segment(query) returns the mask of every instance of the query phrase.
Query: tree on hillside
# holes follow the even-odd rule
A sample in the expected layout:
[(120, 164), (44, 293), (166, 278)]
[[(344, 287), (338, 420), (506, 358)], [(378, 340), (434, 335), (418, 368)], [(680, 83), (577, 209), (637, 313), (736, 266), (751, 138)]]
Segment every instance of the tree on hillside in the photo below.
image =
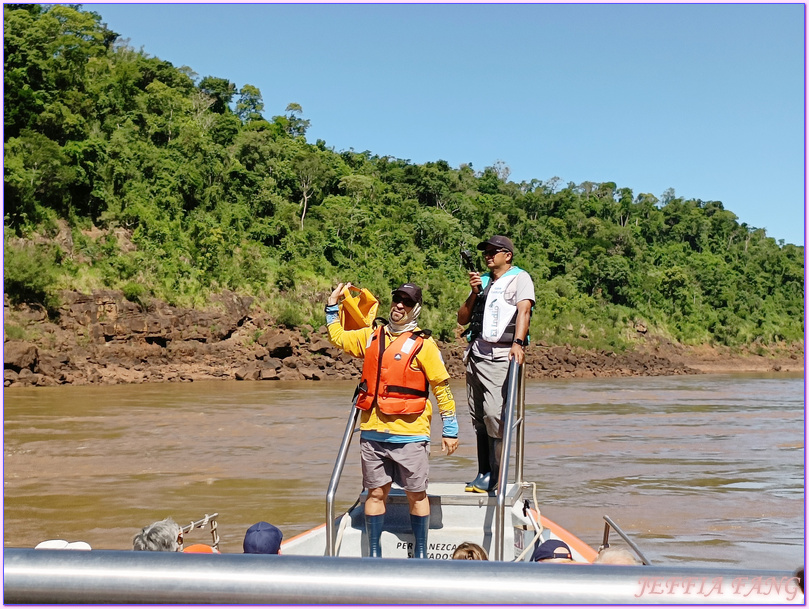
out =
[(235, 84), (226, 79), (210, 76), (206, 76), (200, 80), (198, 87), (200, 91), (211, 97), (214, 101), (211, 107), (211, 111), (217, 114), (223, 114), (229, 111), (229, 106), (236, 92)]
[[(337, 279), (350, 277), (383, 295), (401, 281), (414, 280), (429, 288), (431, 330), (448, 338), (457, 330), (453, 313), (469, 288), (456, 251), (494, 233), (506, 233), (516, 242), (518, 261), (537, 281), (537, 311), (532, 320), (532, 335), (549, 343), (617, 349), (629, 344), (636, 320), (675, 340), (733, 345), (803, 339), (804, 247), (777, 243), (763, 231), (744, 224), (720, 202), (679, 198), (671, 188), (659, 198), (607, 181), (565, 185), (559, 177), (514, 184), (501, 160), (477, 173), (469, 163), (454, 167), (442, 159), (418, 164), (392, 155), (330, 149), (324, 140), (311, 145), (305, 138), (310, 124), (297, 102), (267, 121), (260, 91), (249, 83), (239, 89), (226, 77), (205, 76), (196, 85), (194, 72), (136, 50), (105, 27), (96, 14), (72, 5), (4, 5), (4, 193), (7, 289), (15, 302), (33, 294), (54, 303), (61, 288), (113, 288), (187, 305), (202, 305), (210, 294), (225, 288), (252, 294), (287, 321), (321, 323), (322, 311), (316, 304)], [(41, 257), (33, 245), (59, 234), (60, 244)], [(36, 265), (42, 266), (42, 281), (36, 280)]]
[(243, 123), (246, 123), (263, 119), (262, 113), (264, 109), (263, 99), (259, 89), (253, 85), (245, 84), (239, 92), (240, 96), (236, 103), (236, 115), (241, 119)]
[[(306, 132), (310, 125), (310, 121), (302, 118), (298, 115), (303, 113), (302, 107), (298, 104), (293, 102), (287, 105), (286, 109), (287, 115), (272, 116), (272, 123), (278, 132), (292, 138), (301, 138), (305, 139)], [(324, 149), (324, 145), (318, 145), (319, 148)], [(317, 141), (322, 144), (321, 140)]]
[(300, 197), (300, 216), (301, 230), (304, 226), (304, 220), (312, 198), (322, 190), (330, 176), (330, 168), (323, 158), (323, 151), (316, 150), (308, 150), (297, 155), (293, 161), (294, 170), (297, 177), (297, 185)]

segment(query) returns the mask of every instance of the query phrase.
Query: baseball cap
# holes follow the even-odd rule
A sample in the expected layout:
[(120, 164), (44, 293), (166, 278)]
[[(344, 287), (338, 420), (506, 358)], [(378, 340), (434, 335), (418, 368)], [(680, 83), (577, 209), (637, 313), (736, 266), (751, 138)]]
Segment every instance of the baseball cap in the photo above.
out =
[(493, 246), (497, 248), (508, 249), (513, 255), (514, 251), (514, 246), (512, 241), (507, 237), (500, 235), (495, 235), (488, 239), (478, 244), (477, 249), (481, 251), (485, 250), (489, 246)]
[(544, 542), (536, 548), (532, 556), (532, 561), (539, 561), (547, 559), (559, 558), (572, 560), (572, 553), (568, 545), (563, 541), (556, 539), (552, 539)]
[(275, 526), (264, 521), (260, 521), (247, 529), (243, 543), (243, 547), (244, 553), (259, 554), (278, 554), (283, 536), (282, 532)]
[(392, 295), (398, 292), (406, 295), (415, 302), (422, 305), (422, 289), (417, 285), (413, 283), (405, 283), (398, 288), (392, 291)]

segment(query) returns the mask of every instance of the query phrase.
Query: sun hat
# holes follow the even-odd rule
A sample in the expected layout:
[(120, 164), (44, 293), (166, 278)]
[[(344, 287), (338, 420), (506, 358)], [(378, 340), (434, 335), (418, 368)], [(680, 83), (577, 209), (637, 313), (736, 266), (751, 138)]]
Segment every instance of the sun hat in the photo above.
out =
[(59, 549), (82, 550), (91, 550), (91, 546), (87, 543), (82, 541), (68, 542), (65, 540), (48, 540), (40, 543), (35, 546), (35, 549)]

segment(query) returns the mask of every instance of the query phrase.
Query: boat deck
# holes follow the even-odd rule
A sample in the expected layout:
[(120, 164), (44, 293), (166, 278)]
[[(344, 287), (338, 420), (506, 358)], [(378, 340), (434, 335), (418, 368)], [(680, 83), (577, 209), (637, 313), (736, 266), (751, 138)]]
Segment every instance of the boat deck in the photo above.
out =
[[(428, 558), (450, 560), (454, 550), (462, 542), (478, 543), (491, 555), (497, 497), (492, 493), (485, 494), (465, 492), (465, 483), (432, 483), (427, 491), (431, 510), (428, 543)], [(413, 542), (407, 498), (402, 488), (393, 487), (389, 494), (384, 528), (381, 538), (383, 558), (407, 558), (412, 556)], [(507, 512), (504, 534), (504, 553), (507, 561), (517, 558), (534, 538), (535, 530), (532, 523), (522, 512), (523, 487), (510, 483), (506, 489), (505, 501)], [(351, 510), (336, 519), (338, 556), (360, 557), (368, 555), (368, 546), (365, 532), (364, 503), (367, 494), (364, 490), (357, 505)], [(286, 541), (282, 547), (282, 553), (289, 555), (325, 555), (326, 539), (326, 527), (322, 526)], [(547, 527), (542, 536), (542, 540), (557, 536)], [(523, 560), (531, 558), (529, 551)], [(588, 559), (579, 555), (580, 560)]]

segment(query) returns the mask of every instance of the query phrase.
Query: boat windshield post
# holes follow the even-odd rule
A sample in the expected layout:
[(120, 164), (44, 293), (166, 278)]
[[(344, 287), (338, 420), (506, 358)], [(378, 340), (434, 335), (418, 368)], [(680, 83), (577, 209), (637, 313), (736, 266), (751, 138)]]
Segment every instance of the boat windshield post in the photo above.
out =
[[(521, 389), (522, 373), (520, 364), (513, 358), (509, 366), (506, 402), (504, 408), (502, 444), (502, 451), (496, 500), (495, 525), (493, 544), (495, 561), (502, 561), (504, 548), (505, 504), (505, 499), (508, 486), (508, 474), (511, 442), (514, 423), (515, 410), (519, 412), (524, 411), (524, 406), (518, 408), (518, 402), (524, 401), (524, 393)], [(522, 472), (522, 447), (519, 443), (524, 440), (521, 429), (517, 434), (517, 465), (516, 469), (519, 478), (517, 482), (521, 482)], [(520, 416), (516, 422), (517, 426), (521, 428), (524, 416)]]
[(338, 454), (330, 480), (327, 492), (326, 521), (326, 541), (327, 545), (326, 552), (328, 556), (336, 556), (336, 543), (335, 510), (334, 504), (337, 489), (347, 457), (351, 441), (359, 414), (359, 409), (356, 408), (356, 393), (351, 406), (351, 410)]
[(517, 427), (515, 453), (515, 484), (520, 485), (524, 484), (524, 456), (525, 434), (525, 371), (526, 367), (523, 365), (519, 367), (519, 389), (517, 405), (516, 404)]

